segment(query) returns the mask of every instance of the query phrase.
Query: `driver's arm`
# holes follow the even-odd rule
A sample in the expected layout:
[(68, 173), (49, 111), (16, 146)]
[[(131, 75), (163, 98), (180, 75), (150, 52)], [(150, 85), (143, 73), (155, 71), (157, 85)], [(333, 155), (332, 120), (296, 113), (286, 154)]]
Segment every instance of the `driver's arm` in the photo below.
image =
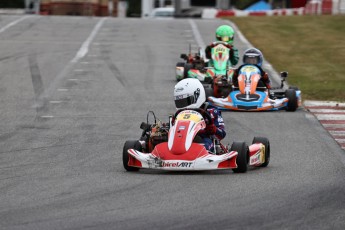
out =
[(212, 49), (210, 45), (206, 47), (205, 50), (205, 55), (207, 59), (211, 59), (211, 49)]
[(208, 112), (212, 113), (212, 114), (214, 118), (214, 125), (216, 128), (216, 130), (214, 134), (219, 140), (223, 139), (226, 135), (224, 122), (221, 113), (221, 111), (217, 109), (210, 109), (210, 111)]
[(233, 46), (232, 47), (230, 50), (230, 61), (233, 66), (234, 66), (238, 63), (239, 59), (238, 49)]

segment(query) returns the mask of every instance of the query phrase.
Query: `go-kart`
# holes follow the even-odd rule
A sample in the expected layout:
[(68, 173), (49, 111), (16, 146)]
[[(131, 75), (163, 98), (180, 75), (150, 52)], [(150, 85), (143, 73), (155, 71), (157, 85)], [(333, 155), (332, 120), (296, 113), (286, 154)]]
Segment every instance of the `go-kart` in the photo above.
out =
[(137, 171), (142, 168), (151, 169), (186, 171), (227, 169), (231, 169), (236, 173), (243, 173), (247, 171), (248, 166), (265, 167), (269, 164), (270, 158), (270, 144), (267, 138), (261, 137), (255, 137), (252, 145), (248, 146), (245, 142), (233, 142), (232, 147), (225, 146), (218, 140), (214, 137), (214, 152), (207, 151), (202, 143), (201, 139), (198, 135), (199, 130), (204, 129), (207, 123), (212, 123), (211, 116), (205, 110), (199, 109), (184, 109), (176, 112), (174, 116), (170, 118), (168, 123), (157, 122), (156, 117), (153, 125), (148, 123), (149, 112), (147, 118), (147, 123), (143, 122), (140, 127), (143, 131), (139, 140), (130, 140), (125, 142), (123, 149), (123, 166), (128, 171)]
[(176, 68), (176, 77), (178, 81), (184, 78), (196, 78), (204, 85), (206, 96), (225, 97), (231, 92), (231, 86), (232, 78), (234, 71), (229, 60), (229, 55), (231, 47), (227, 43), (223, 42), (214, 42), (211, 46), (211, 58), (208, 63), (208, 67), (205, 66), (205, 62), (202, 58), (199, 49), (199, 54), (192, 54), (190, 51), (189, 54), (181, 54), (181, 58), (185, 60), (185, 63), (181, 62), (177, 63)]
[(230, 93), (232, 89), (231, 85), (232, 81), (232, 77), (234, 73), (234, 69), (232, 67), (229, 54), (230, 54), (231, 47), (225, 42), (218, 41), (211, 44), (211, 58), (208, 65), (206, 75), (212, 79), (211, 87), (212, 86), (211, 91), (206, 90), (206, 95), (208, 96), (221, 97), (225, 97)]
[(180, 58), (184, 60), (184, 62), (178, 62), (176, 65), (176, 80), (179, 81), (185, 78), (195, 78), (202, 82), (206, 82), (210, 81), (206, 78), (210, 77), (206, 75), (205, 65), (205, 61), (202, 56), (200, 49), (199, 49), (198, 53), (194, 53), (194, 55), (191, 51), (191, 45), (190, 45), (188, 54), (182, 54), (181, 53)]
[(301, 104), (301, 91), (296, 87), (289, 87), (288, 89), (284, 90), (284, 83), (288, 75), (288, 72), (281, 72), (281, 76), (282, 78), (280, 87), (268, 89), (261, 80), (261, 72), (257, 66), (248, 64), (239, 69), (238, 78), (238, 86), (233, 86), (232, 92), (225, 98), (208, 97), (209, 103), (219, 109), (225, 110), (256, 111), (264, 111), (285, 109), (287, 111), (295, 111)]

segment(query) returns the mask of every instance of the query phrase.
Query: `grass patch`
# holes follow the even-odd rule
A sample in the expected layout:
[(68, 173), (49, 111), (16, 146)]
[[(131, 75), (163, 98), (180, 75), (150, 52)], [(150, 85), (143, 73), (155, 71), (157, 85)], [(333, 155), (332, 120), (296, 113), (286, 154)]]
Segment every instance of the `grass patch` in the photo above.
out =
[(277, 71), (281, 71), (285, 70), (289, 72), (288, 83), (299, 87), (302, 91), (302, 95), (303, 99), (345, 101), (345, 15), (339, 15), (333, 16), (327, 15), (321, 16), (287, 16), (257, 17), (231, 17), (230, 20), (234, 22), (255, 47), (259, 48), (263, 53), (265, 57), (274, 67)]

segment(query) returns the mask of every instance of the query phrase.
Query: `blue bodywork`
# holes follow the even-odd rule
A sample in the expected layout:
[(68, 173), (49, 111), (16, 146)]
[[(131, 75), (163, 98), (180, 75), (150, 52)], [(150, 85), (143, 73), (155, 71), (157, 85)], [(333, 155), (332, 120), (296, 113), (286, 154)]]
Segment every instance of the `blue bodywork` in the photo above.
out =
[[(228, 98), (219, 98), (209, 97), (210, 104), (216, 107), (221, 110), (231, 110), (254, 111), (258, 111), (263, 110), (268, 111), (285, 109), (288, 105), (288, 98), (285, 97), (285, 91), (281, 90), (280, 95), (277, 99), (272, 99), (268, 98), (267, 91), (264, 87), (264, 91), (256, 90), (254, 94), (250, 94), (250, 90), (248, 87), (245, 94), (242, 94), (240, 90), (235, 90), (230, 93)], [(255, 74), (259, 74), (261, 77), (261, 71), (257, 66), (253, 65), (244, 65), (239, 71), (239, 75), (245, 75), (245, 83), (251, 84), (251, 77)], [(296, 95), (298, 104), (302, 103), (301, 102), (301, 91), (296, 89)]]

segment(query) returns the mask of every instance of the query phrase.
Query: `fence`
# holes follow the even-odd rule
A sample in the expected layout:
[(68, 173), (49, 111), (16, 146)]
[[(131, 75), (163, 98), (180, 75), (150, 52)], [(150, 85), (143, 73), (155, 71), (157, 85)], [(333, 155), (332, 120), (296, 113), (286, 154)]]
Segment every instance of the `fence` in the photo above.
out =
[(345, 0), (312, 0), (308, 2), (305, 7), (305, 14), (319, 14), (317, 15), (326, 14), (345, 14)]

